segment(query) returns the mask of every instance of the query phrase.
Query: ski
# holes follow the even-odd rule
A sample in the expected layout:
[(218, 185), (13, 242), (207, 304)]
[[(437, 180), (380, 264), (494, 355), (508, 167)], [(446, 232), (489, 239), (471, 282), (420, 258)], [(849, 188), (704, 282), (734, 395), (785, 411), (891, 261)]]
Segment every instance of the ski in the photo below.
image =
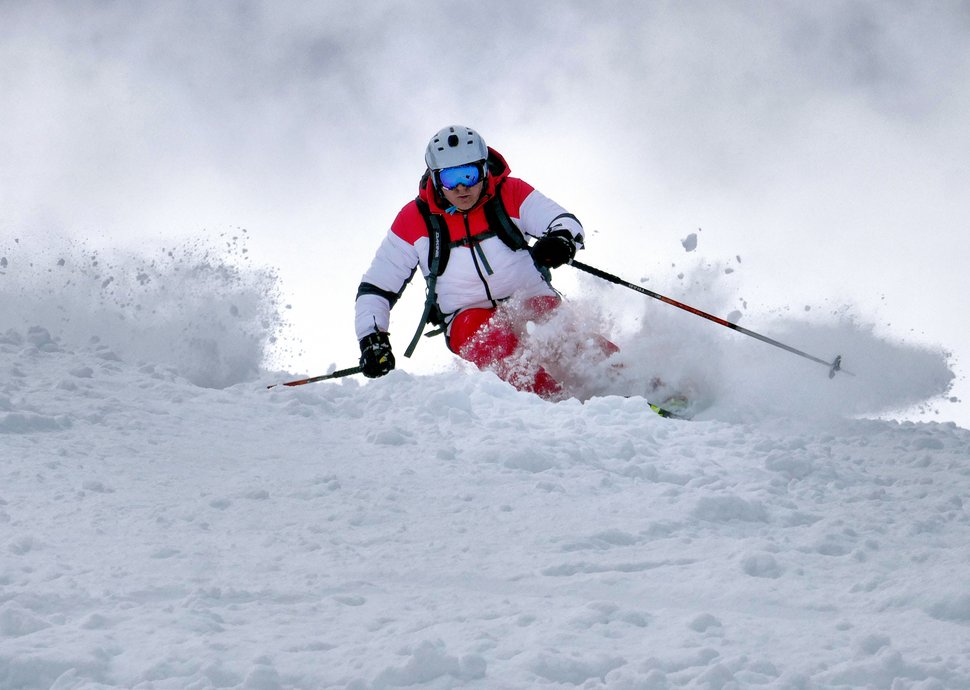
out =
[(691, 420), (692, 416), (687, 415), (669, 410), (658, 405), (648, 402), (648, 405), (651, 410), (660, 416), (666, 418), (682, 420)]
[(668, 398), (662, 403), (658, 405), (647, 401), (649, 408), (658, 415), (665, 418), (684, 420), (692, 420), (697, 410), (697, 404), (689, 400), (685, 397), (681, 395), (677, 395)]

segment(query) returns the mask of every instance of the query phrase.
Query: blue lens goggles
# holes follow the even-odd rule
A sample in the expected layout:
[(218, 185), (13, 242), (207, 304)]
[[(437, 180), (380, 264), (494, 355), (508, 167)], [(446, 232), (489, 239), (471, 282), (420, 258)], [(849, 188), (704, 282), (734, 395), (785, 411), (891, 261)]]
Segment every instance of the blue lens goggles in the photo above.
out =
[(437, 173), (439, 185), (445, 189), (452, 190), (461, 185), (468, 187), (475, 186), (482, 178), (482, 167), (480, 163), (475, 163), (441, 169)]

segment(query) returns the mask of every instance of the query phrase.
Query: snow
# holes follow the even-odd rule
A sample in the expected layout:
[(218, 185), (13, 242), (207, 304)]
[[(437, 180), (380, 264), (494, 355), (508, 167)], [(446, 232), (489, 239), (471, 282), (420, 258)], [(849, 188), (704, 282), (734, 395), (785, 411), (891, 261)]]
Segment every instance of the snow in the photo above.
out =
[[(229, 237), (229, 256), (192, 247), (149, 259), (62, 246), (31, 254), (23, 245), (4, 247), (0, 288), (0, 687), (5, 690), (419, 688), (970, 688), (970, 546), (970, 431), (949, 423), (891, 419), (891, 411), (945, 394), (952, 378), (945, 353), (882, 339), (860, 319), (802, 314), (757, 327), (813, 353), (837, 348), (854, 374), (829, 380), (823, 368), (640, 297), (625, 301), (638, 325), (619, 329), (624, 360), (621, 372), (576, 383), (585, 398), (552, 403), (515, 391), (494, 376), (451, 363), (437, 373), (415, 375), (402, 367), (373, 383), (352, 378), (292, 388), (265, 386), (305, 374), (272, 370), (274, 339), (285, 323), (272, 272), (250, 267)], [(687, 382), (707, 396), (708, 407), (694, 422), (660, 419), (634, 390), (661, 371), (672, 386)], [(597, 287), (588, 283), (571, 313), (594, 320)], [(554, 344), (554, 324), (532, 328), (536, 343)]]

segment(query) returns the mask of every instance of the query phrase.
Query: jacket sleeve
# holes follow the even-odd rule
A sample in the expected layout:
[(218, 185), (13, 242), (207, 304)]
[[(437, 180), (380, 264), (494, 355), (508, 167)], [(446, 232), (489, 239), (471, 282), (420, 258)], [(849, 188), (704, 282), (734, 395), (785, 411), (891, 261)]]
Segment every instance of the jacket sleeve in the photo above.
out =
[(552, 232), (559, 231), (567, 232), (579, 248), (583, 247), (585, 233), (579, 220), (560, 205), (523, 181), (516, 178), (510, 178), (506, 181), (509, 188), (509, 196), (505, 200), (510, 214), (525, 235), (537, 238)]
[(415, 247), (390, 230), (379, 247), (370, 266), (364, 274), (358, 289), (355, 305), (355, 329), (358, 340), (377, 330), (388, 332), (391, 309), (400, 297), (415, 271), (419, 262), (418, 253)]

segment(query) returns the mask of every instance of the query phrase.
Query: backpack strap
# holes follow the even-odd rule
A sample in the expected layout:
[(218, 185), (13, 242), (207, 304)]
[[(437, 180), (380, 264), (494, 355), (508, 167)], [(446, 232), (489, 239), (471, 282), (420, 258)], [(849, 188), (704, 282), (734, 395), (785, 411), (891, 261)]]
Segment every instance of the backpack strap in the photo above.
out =
[(528, 243), (522, 232), (513, 222), (501, 199), (501, 187), (498, 187), (492, 199), (486, 202), (483, 208), (489, 228), (493, 229), (502, 241), (513, 250), (520, 250), (528, 248)]
[(447, 226), (443, 218), (430, 212), (428, 204), (418, 196), (415, 202), (427, 226), (429, 241), (429, 273), (427, 278), (425, 308), (415, 333), (409, 345), (405, 351), (405, 357), (411, 357), (429, 320), (433, 322), (438, 318), (432, 318), (437, 309), (436, 288), (437, 277), (441, 275), (447, 262), (450, 249), (449, 236)]

